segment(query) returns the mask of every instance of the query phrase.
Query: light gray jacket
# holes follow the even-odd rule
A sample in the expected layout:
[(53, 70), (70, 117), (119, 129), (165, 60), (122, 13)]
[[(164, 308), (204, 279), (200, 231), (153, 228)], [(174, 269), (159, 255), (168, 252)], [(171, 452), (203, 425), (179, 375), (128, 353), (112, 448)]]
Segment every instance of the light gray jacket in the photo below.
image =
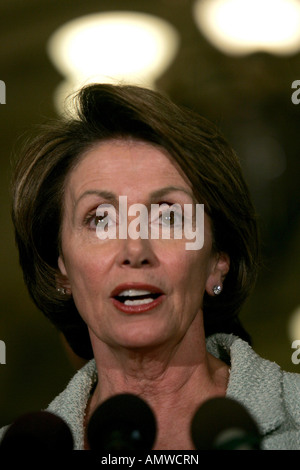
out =
[[(300, 374), (291, 373), (282, 371), (277, 364), (261, 358), (253, 350), (246, 342), (235, 336), (226, 334), (215, 334), (207, 339), (207, 350), (212, 354), (230, 365), (231, 371), (226, 396), (235, 399), (248, 409), (258, 425), (263, 436), (262, 448), (266, 450), (300, 450)], [(76, 373), (64, 391), (51, 402), (47, 409), (65, 420), (73, 433), (75, 449), (83, 449), (84, 437), (84, 429), (83, 425), (85, 412), (91, 389), (97, 380), (96, 362), (92, 360)], [(3, 427), (0, 431), (0, 439), (5, 429)]]

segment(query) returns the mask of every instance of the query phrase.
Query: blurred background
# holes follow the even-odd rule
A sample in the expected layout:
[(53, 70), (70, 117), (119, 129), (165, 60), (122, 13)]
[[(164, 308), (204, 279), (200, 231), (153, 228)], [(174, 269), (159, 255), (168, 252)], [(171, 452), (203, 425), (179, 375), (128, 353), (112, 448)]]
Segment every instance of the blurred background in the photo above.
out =
[[(239, 155), (259, 216), (262, 236), (264, 264), (254, 293), (243, 308), (241, 319), (252, 337), (254, 349), (262, 356), (276, 362), (287, 371), (300, 372), (300, 364), (292, 363), (292, 341), (300, 338), (300, 221), (299, 214), (300, 192), (299, 186), (300, 166), (300, 108), (296, 81), (300, 79), (300, 1), (278, 0), (234, 0), (84, 0), (0, 0), (0, 15), (0, 171), (1, 262), (0, 267), (0, 338), (5, 344), (6, 358), (0, 366), (0, 426), (7, 424), (22, 413), (43, 408), (65, 387), (80, 363), (73, 360), (58, 333), (35, 307), (27, 294), (19, 266), (10, 216), (10, 190), (11, 160), (18, 152), (19, 143), (24, 133), (35, 125), (60, 114), (60, 99), (78, 83), (75, 74), (83, 65), (80, 80), (87, 80), (86, 73), (99, 80), (128, 79), (161, 90), (178, 103), (193, 109), (216, 123)], [(113, 29), (109, 30), (105, 21), (108, 13), (113, 13)], [(85, 16), (86, 31), (79, 27), (77, 20)], [(77, 35), (73, 37), (65, 24), (71, 22)], [(89, 51), (92, 59), (88, 64)]]

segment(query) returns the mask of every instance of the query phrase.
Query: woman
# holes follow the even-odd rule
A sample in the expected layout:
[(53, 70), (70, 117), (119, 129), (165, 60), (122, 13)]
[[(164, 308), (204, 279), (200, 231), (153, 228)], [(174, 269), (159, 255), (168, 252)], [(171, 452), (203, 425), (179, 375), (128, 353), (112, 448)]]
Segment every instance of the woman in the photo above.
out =
[[(29, 144), (15, 171), (13, 217), (24, 278), (34, 302), (63, 333), (76, 354), (90, 360), (74, 377), (64, 392), (49, 405), (48, 410), (64, 418), (72, 429), (77, 449), (88, 448), (85, 430), (95, 409), (108, 398), (124, 392), (136, 394), (149, 403), (156, 417), (158, 429), (154, 449), (194, 449), (190, 433), (191, 419), (198, 407), (212, 397), (229, 396), (241, 402), (253, 415), (263, 435), (263, 448), (296, 448), (300, 440), (300, 414), (293, 414), (294, 401), (300, 388), (299, 376), (284, 373), (275, 365), (258, 357), (249, 345), (249, 337), (238, 321), (238, 314), (256, 279), (259, 253), (256, 221), (248, 190), (242, 176), (238, 161), (233, 151), (210, 123), (189, 111), (178, 107), (165, 97), (153, 91), (131, 86), (90, 85), (79, 92), (77, 117), (49, 125)], [(159, 237), (107, 236), (121, 226), (120, 198), (125, 198), (129, 207), (157, 208), (146, 223), (159, 231)], [(203, 231), (204, 241), (202, 248), (187, 250), (185, 233), (181, 238), (174, 235), (179, 219), (175, 209), (193, 208), (193, 228), (196, 222), (196, 206), (204, 204), (204, 224), (195, 228)], [(128, 227), (135, 217), (129, 210), (125, 217)], [(168, 238), (163, 236), (166, 227), (170, 230)]]

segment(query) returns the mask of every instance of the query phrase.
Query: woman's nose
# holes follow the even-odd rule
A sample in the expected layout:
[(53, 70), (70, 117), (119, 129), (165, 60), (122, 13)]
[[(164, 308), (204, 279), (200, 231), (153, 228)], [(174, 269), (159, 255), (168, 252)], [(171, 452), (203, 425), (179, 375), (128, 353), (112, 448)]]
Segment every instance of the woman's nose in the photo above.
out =
[(127, 238), (126, 240), (122, 240), (122, 242), (118, 256), (118, 262), (120, 266), (128, 266), (134, 268), (149, 267), (154, 267), (157, 263), (157, 258), (155, 254), (150, 239), (145, 239), (139, 238), (135, 239)]

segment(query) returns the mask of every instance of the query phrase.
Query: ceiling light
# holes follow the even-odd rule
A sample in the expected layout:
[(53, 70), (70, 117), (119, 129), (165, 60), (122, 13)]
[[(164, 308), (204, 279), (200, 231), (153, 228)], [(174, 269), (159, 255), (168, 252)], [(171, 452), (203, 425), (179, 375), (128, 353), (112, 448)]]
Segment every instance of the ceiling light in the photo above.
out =
[(224, 53), (231, 55), (243, 55), (260, 51), (283, 55), (297, 53), (300, 49), (300, 4), (298, 0), (197, 0), (194, 5), (194, 16), (196, 23), (203, 34), (213, 45)]
[(53, 33), (48, 42), (47, 49), (52, 62), (61, 74), (67, 78), (59, 87), (56, 93), (56, 103), (60, 111), (62, 102), (70, 93), (85, 84), (93, 82), (118, 83), (126, 83), (137, 84), (153, 88), (157, 80), (173, 61), (178, 49), (179, 39), (178, 34), (174, 27), (162, 19), (151, 15), (132, 12), (107, 12), (88, 15), (68, 22)]

